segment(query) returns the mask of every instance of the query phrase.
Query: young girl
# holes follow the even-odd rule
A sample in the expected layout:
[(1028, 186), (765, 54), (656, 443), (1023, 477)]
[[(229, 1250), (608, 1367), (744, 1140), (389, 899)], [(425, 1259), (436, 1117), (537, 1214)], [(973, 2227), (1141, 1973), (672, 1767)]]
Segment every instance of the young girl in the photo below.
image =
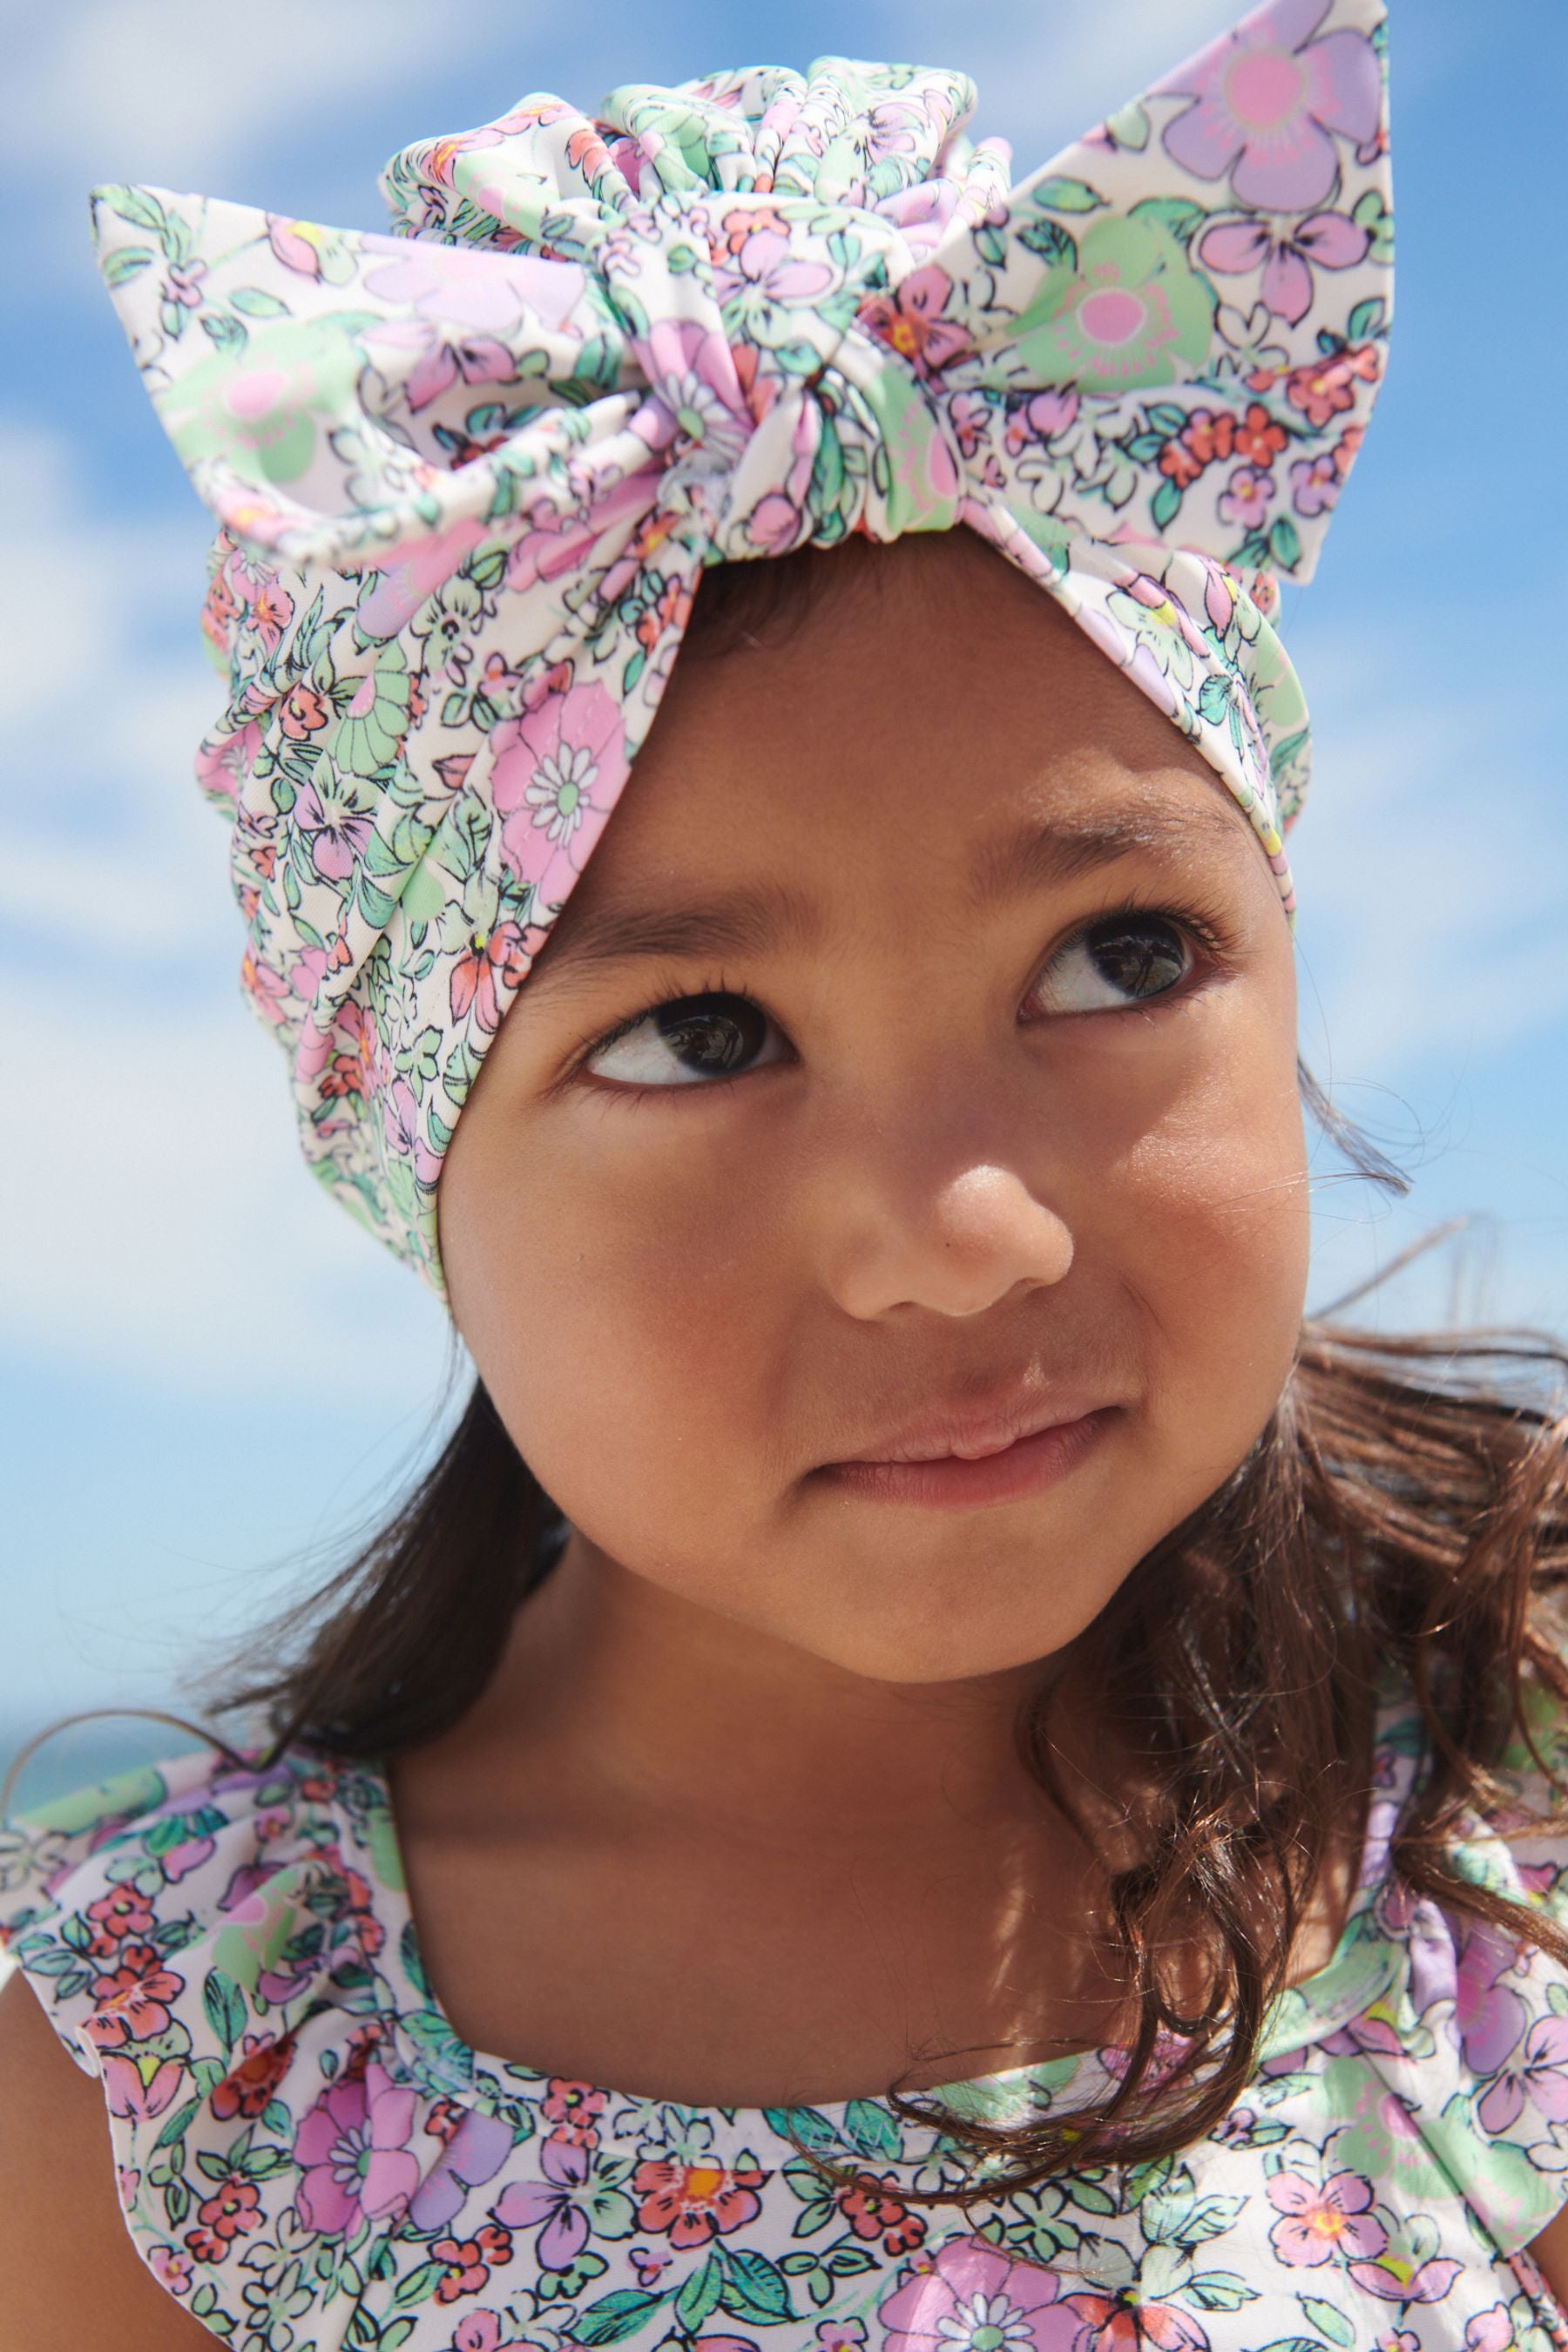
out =
[(1271, 619), (1279, 576), (1307, 576), (1382, 375), (1388, 310), (1386, 138), (1379, 0), (1276, 0), (1075, 148), (1015, 185), (1001, 142), (970, 142), (964, 75), (837, 58), (613, 92), (592, 121), (551, 97), (395, 158), (384, 181), (401, 237), (354, 235), (147, 188), (97, 192), (101, 262), (164, 420), (221, 523), (205, 623), (230, 688), (198, 772), (232, 826), (248, 995), (284, 1044), (310, 1164), (447, 1303), (478, 1380), (442, 1458), (366, 1552), (213, 1692), (261, 1727), (22, 1815), (0, 1843), (0, 1927), (18, 1969), (0, 2001), (0, 2256), (6, 2347), (267, 2352), (658, 2347), (683, 2352), (1425, 2352), (1568, 2345), (1568, 1832), (1555, 1804), (1568, 1748), (1556, 1587), (1568, 1562), (1568, 1444), (1531, 1377), (1561, 1356), (1304, 1323), (1309, 1182), (1302, 1107), (1386, 1181), (1296, 1062), (1291, 885), (1281, 842), (1306, 781), (1306, 713)]

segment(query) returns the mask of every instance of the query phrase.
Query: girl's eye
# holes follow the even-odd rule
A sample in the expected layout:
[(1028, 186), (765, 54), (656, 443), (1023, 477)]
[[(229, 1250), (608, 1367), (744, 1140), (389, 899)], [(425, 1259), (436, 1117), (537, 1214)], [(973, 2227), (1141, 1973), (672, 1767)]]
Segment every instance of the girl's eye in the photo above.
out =
[[(671, 1000), (637, 1017), (601, 1043), (582, 1066), (592, 1075), (629, 1086), (667, 1087), (721, 1078), (761, 1066), (758, 1057), (773, 1026), (768, 1017), (748, 998), (729, 992), (710, 992)], [(769, 1061), (782, 1058), (777, 1052), (767, 1055)]]
[(1083, 1013), (1150, 1002), (1178, 985), (1192, 966), (1191, 950), (1185, 935), (1173, 920), (1157, 914), (1122, 913), (1099, 920), (1058, 950), (1030, 997), (1048, 1013)]

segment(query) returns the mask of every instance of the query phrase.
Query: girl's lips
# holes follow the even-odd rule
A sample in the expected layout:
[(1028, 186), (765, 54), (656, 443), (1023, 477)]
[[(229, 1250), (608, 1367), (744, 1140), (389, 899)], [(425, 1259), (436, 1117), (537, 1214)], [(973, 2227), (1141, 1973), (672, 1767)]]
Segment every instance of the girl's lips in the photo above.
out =
[(828, 1465), (820, 1475), (843, 1490), (878, 1500), (914, 1503), (940, 1508), (966, 1509), (1005, 1501), (1041, 1492), (1066, 1475), (1089, 1455), (1121, 1408), (1107, 1405), (1082, 1417), (1020, 1438), (1001, 1451), (972, 1458), (952, 1455), (917, 1461), (853, 1461)]

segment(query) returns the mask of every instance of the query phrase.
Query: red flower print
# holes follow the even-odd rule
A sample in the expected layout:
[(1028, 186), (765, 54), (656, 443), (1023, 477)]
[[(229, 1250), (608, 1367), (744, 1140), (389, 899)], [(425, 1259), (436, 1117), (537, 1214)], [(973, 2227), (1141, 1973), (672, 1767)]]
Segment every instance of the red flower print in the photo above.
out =
[(152, 1943), (129, 1940), (121, 1948), (118, 1968), (93, 1979), (92, 1990), (101, 2013), (86, 2021), (86, 2029), (99, 2049), (117, 2048), (126, 2042), (145, 2040), (166, 2031), (171, 2021), (167, 2006), (184, 1989), (184, 1979), (162, 1967), (162, 1956)]
[(196, 2263), (212, 2264), (223, 2262), (236, 2240), (261, 2227), (263, 2217), (259, 2210), (259, 2195), (255, 2184), (234, 2173), (222, 2183), (215, 2194), (198, 2206), (198, 2219), (201, 2226), (185, 2233), (184, 2242)]
[(121, 1943), (131, 1937), (145, 1937), (151, 1934), (154, 1924), (152, 1911), (136, 1888), (122, 1885), (89, 1905), (86, 1916), (94, 1925), (88, 1948), (93, 1958), (112, 1958)]
[(513, 2245), (508, 2230), (488, 2223), (471, 2237), (459, 2241), (449, 2236), (435, 2241), (430, 2249), (431, 2260), (448, 2265), (436, 2290), (437, 2301), (448, 2305), (462, 2296), (480, 2291), (488, 2284), (490, 2271), (510, 2261)]
[(284, 698), (280, 711), (280, 724), (284, 734), (294, 740), (302, 740), (326, 725), (330, 715), (322, 696), (314, 689), (297, 683)]
[[(922, 2244), (927, 2229), (923, 2218), (910, 2212), (895, 2193), (878, 2197), (860, 2188), (843, 2188), (835, 2192), (835, 2201), (847, 2220), (855, 2235), (868, 2241), (881, 2239), (886, 2252), (892, 2255), (910, 2252)], [(896, 2177), (887, 2174), (881, 2177), (890, 2189), (896, 2189)]]
[(449, 1002), (454, 1021), (462, 1020), (472, 1010), (477, 1026), (490, 1034), (500, 1027), (500, 1014), (497, 981), (513, 990), (520, 985), (528, 969), (527, 958), (521, 953), (522, 935), (517, 923), (508, 920), (498, 925), (493, 932), (473, 934), (468, 950), (453, 963), (449, 982)]
[(762, 2206), (756, 2192), (767, 2176), (756, 2166), (723, 2168), (714, 2164), (683, 2165), (668, 2160), (640, 2162), (633, 2178), (633, 2192), (639, 2198), (638, 2222), (642, 2229), (667, 2233), (672, 2247), (689, 2248), (708, 2243), (714, 2236), (727, 2234), (754, 2217)]
[(248, 2032), (242, 2037), (243, 2060), (230, 2067), (228, 2074), (214, 2087), (209, 2102), (214, 2114), (226, 2121), (240, 2115), (247, 2118), (259, 2116), (269, 2103), (277, 2085), (290, 2063), (295, 2045), (290, 2035), (278, 2039)]
[(1209, 2338), (1194, 2319), (1168, 2303), (1130, 2301), (1125, 2294), (1111, 2296), (1085, 2293), (1065, 2296), (1062, 2306), (1076, 2313), (1084, 2325), (1075, 2342), (1074, 2352), (1145, 2352), (1145, 2347), (1153, 2347), (1153, 2352), (1209, 2352)]
[(1235, 429), (1234, 444), (1237, 454), (1259, 469), (1267, 469), (1275, 456), (1287, 446), (1289, 437), (1288, 430), (1270, 417), (1268, 411), (1260, 403), (1249, 404), (1244, 419)]
[(562, 2143), (593, 2147), (598, 2144), (597, 2120), (606, 2103), (606, 2092), (591, 2084), (568, 2078), (551, 2078), (547, 2095), (542, 2105), (543, 2114), (550, 2118), (553, 2127), (550, 2137)]
[(929, 379), (970, 349), (968, 334), (962, 323), (941, 315), (952, 290), (952, 281), (942, 268), (929, 264), (904, 276), (893, 290), (871, 294), (859, 306), (856, 322), (909, 360), (918, 375)]

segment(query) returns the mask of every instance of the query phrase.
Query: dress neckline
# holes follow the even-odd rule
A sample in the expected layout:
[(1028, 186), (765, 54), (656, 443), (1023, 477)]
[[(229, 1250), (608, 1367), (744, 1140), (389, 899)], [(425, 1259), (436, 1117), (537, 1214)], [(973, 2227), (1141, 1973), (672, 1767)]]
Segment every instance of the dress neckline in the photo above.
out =
[[(1405, 1948), (1376, 1930), (1373, 1906), (1387, 1874), (1390, 1844), (1427, 1758), (1414, 1695), (1407, 1685), (1384, 1687), (1374, 1719), (1372, 1794), (1351, 1902), (1333, 1952), (1319, 1969), (1278, 1993), (1266, 2014), (1254, 2063), (1271, 2065), (1335, 2032), (1384, 1994), (1400, 1970)], [(554, 2078), (526, 2062), (476, 2050), (458, 2033), (429, 1976), (414, 1921), (388, 1771), (380, 1758), (358, 1759), (351, 1770), (369, 1794), (368, 1818), (359, 1825), (374, 1885), (370, 1907), (384, 1935), (376, 1965), (394, 1995), (384, 2019), (404, 2067), (431, 2092), (492, 2113), (513, 2112)], [(940, 2126), (913, 2126), (899, 2116), (885, 2094), (813, 2101), (788, 2107), (730, 2106), (587, 2084), (610, 2135), (635, 2137), (651, 2115), (689, 2117), (712, 2143), (747, 2150), (763, 2137), (793, 2127), (816, 2147), (875, 2156), (877, 2161), (925, 2162), (942, 2140)], [(1110, 2044), (931, 2086), (912, 2095), (959, 2114), (1000, 2123), (1108, 2091), (1117, 2077), (1120, 2052)]]

